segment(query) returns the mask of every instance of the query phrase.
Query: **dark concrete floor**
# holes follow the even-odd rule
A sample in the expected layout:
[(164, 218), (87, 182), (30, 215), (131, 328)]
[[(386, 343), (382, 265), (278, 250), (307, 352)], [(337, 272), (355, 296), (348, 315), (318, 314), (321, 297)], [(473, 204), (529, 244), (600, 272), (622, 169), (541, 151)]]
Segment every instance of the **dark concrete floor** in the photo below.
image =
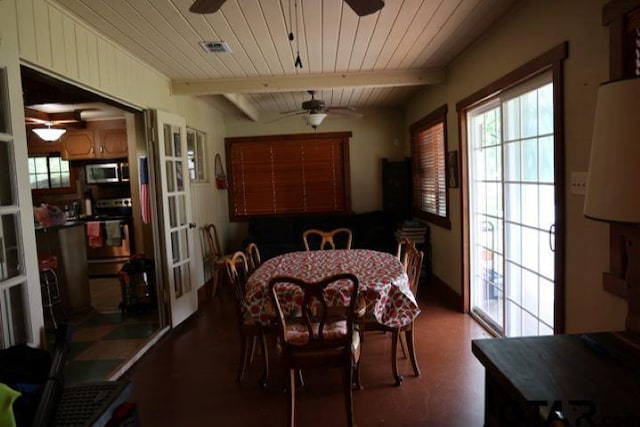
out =
[[(282, 374), (275, 352), (271, 351), (272, 370), (268, 390), (263, 390), (257, 385), (261, 372), (259, 355), (249, 370), (245, 382), (236, 382), (239, 359), (239, 342), (230, 292), (219, 292), (214, 301), (207, 301), (194, 316), (164, 338), (141, 359), (124, 377), (133, 381), (133, 392), (130, 400), (138, 405), (141, 426), (280, 426), (286, 423), (286, 395), (282, 390)], [(445, 307), (435, 298), (428, 287), (420, 291), (422, 312), (416, 321), (416, 336), (417, 354), (422, 376), (414, 377), (409, 361), (400, 354), (399, 368), (406, 378), (401, 386), (396, 387), (391, 373), (390, 352), (390, 334), (368, 332), (361, 360), (361, 378), (365, 389), (354, 391), (354, 415), (358, 426), (414, 426), (461, 427), (482, 426), (484, 409), (484, 369), (471, 353), (471, 339), (490, 337), (485, 331), (469, 317)], [(299, 427), (346, 425), (340, 369), (304, 372), (305, 387), (297, 391), (296, 421)]]

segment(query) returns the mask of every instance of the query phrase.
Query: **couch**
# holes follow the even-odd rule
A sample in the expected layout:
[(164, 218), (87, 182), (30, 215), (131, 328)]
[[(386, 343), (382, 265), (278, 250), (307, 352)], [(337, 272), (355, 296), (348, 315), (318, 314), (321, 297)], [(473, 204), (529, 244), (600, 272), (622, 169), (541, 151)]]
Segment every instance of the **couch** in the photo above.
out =
[[(358, 214), (334, 215), (300, 215), (280, 217), (256, 217), (249, 220), (248, 227), (248, 235), (243, 243), (244, 248), (248, 243), (253, 242), (257, 244), (263, 261), (283, 253), (305, 250), (301, 234), (306, 230), (312, 228), (327, 231), (341, 227), (345, 227), (351, 229), (353, 237), (351, 249), (371, 249), (395, 254), (397, 244), (394, 235), (394, 225), (387, 219), (382, 211), (372, 211)], [(336, 245), (343, 243), (336, 239)]]

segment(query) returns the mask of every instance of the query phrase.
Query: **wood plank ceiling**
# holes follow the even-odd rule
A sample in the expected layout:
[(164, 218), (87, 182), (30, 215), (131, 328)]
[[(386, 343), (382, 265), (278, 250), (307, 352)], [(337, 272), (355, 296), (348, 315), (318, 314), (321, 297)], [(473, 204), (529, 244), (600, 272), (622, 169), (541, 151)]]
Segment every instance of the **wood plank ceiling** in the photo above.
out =
[[(447, 64), (494, 23), (516, 0), (387, 0), (381, 11), (359, 18), (343, 0), (227, 0), (217, 13), (204, 15), (188, 12), (193, 0), (53, 0), (170, 78), (174, 83), (174, 92), (207, 95), (224, 94), (235, 102), (248, 104), (261, 116), (283, 111), (297, 110), (309, 96), (304, 90), (318, 90), (317, 97), (324, 100), (328, 106), (349, 106), (357, 108), (402, 106), (422, 85), (443, 82)], [(198, 43), (203, 41), (224, 41), (230, 46), (232, 53), (208, 54)], [(303, 67), (297, 69), (293, 64), (299, 52)], [(290, 31), (296, 36), (294, 42), (287, 39)]]

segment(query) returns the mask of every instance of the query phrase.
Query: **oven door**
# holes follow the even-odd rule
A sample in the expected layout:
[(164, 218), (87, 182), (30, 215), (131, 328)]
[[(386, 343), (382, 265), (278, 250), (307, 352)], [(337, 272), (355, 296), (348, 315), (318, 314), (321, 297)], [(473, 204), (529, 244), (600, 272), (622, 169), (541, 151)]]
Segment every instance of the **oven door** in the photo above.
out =
[(100, 221), (100, 228), (103, 236), (102, 245), (90, 244), (87, 238), (87, 246), (88, 272), (90, 277), (100, 277), (117, 276), (122, 267), (130, 259), (132, 248), (130, 230), (130, 223), (126, 220), (119, 220), (121, 239), (109, 239), (108, 233), (107, 221)]

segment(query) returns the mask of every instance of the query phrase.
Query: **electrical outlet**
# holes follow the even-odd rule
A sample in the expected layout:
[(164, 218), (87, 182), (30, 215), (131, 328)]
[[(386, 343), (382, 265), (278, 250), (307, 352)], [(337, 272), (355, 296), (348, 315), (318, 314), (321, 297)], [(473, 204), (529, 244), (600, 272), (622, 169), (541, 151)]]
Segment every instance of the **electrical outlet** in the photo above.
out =
[(587, 172), (571, 172), (571, 193), (577, 195), (585, 195), (586, 193)]

